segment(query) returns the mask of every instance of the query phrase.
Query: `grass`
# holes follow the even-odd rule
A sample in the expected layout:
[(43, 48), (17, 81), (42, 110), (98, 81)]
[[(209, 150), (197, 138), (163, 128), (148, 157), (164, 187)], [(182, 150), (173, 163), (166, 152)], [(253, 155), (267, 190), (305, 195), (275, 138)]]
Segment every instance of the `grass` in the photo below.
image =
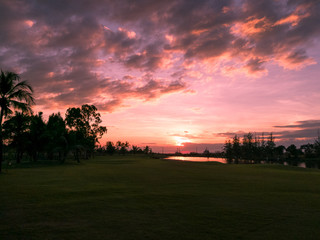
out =
[(78, 164), (53, 165), (47, 166), (43, 164), (29, 168), (24, 165), (20, 168), (10, 169), (5, 173), (0, 175), (0, 239), (4, 240), (11, 239), (139, 239), (312, 239), (318, 239), (320, 232), (320, 171), (315, 169), (306, 169), (276, 165), (228, 165), (212, 163), (200, 163), (169, 161), (141, 156), (115, 156), (111, 157), (100, 157)]

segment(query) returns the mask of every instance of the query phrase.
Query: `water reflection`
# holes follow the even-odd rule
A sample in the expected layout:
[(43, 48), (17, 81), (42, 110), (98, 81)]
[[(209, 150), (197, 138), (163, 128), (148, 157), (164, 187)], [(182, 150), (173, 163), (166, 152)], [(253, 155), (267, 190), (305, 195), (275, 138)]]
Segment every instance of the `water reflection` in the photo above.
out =
[(184, 161), (201, 162), (214, 162), (227, 163), (226, 159), (222, 158), (214, 158), (208, 157), (210, 158), (204, 157), (194, 157), (178, 156), (170, 156), (165, 159), (172, 160)]
[[(178, 156), (170, 156), (164, 159), (171, 160), (183, 161), (200, 162), (218, 162), (226, 164), (234, 163), (233, 164), (237, 163), (242, 164), (254, 164), (257, 162), (246, 160), (238, 160), (237, 162), (231, 161), (228, 162), (228, 160), (224, 158), (202, 157), (179, 156)], [(318, 168), (320, 169), (318, 164), (311, 162), (296, 162), (298, 161), (290, 162), (280, 162), (274, 163), (266, 161), (261, 161), (257, 164), (282, 164), (286, 166), (295, 166), (303, 168)]]
[(287, 162), (283, 162), (283, 165), (288, 166), (295, 166), (303, 168), (307, 168), (306, 163), (305, 162), (301, 162), (296, 164), (290, 164)]
[(295, 166), (303, 168), (315, 168), (320, 169), (320, 165), (314, 162), (296, 162), (289, 164), (291, 163), (285, 162), (283, 163), (284, 165)]

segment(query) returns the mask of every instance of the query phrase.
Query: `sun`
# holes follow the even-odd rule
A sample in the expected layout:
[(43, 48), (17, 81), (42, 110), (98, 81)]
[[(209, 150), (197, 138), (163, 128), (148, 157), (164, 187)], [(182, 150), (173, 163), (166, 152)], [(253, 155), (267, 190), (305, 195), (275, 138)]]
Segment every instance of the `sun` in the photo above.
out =
[(184, 146), (184, 143), (188, 143), (192, 141), (186, 137), (176, 136), (174, 136), (175, 145), (178, 146)]

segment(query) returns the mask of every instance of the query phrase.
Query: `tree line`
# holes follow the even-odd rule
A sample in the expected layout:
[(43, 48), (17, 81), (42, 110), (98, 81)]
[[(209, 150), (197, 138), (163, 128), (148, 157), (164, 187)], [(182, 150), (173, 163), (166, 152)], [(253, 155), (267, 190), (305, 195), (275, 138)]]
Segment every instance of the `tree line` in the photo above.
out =
[(72, 155), (75, 161), (79, 162), (81, 158), (88, 159), (95, 153), (112, 155), (116, 153), (121, 154), (131, 153), (136, 154), (140, 153), (149, 154), (153, 152), (148, 145), (143, 148), (124, 142), (119, 141), (115, 143), (108, 141), (105, 147), (97, 147), (99, 140), (107, 131), (107, 127), (99, 125), (102, 123), (101, 116), (94, 105), (85, 104), (80, 107), (72, 107), (67, 109), (64, 118), (58, 113), (52, 113), (46, 122), (43, 118), (43, 113), (41, 112), (34, 114), (31, 107), (35, 104), (33, 96), (33, 89), (27, 81), (21, 81), (20, 76), (12, 72), (5, 72), (1, 70), (0, 77), (0, 173), (1, 171), (3, 159), (10, 160), (14, 159), (16, 163), (20, 163), (24, 159), (28, 159), (35, 162), (39, 160), (57, 160), (62, 163), (66, 160), (67, 156)]
[(273, 162), (293, 161), (297, 161), (305, 159), (316, 159), (320, 158), (320, 138), (315, 139), (313, 144), (310, 143), (302, 145), (298, 148), (296, 145), (292, 144), (290, 146), (286, 147), (282, 145), (277, 146), (275, 143), (275, 139), (272, 133), (266, 138), (263, 133), (262, 136), (255, 136), (251, 133), (247, 133), (241, 138), (236, 135), (231, 139), (227, 140), (224, 145), (223, 151), (225, 158), (227, 158), (229, 162), (239, 163), (241, 161), (247, 161), (257, 163), (262, 161)]
[(115, 143), (111, 141), (107, 141), (106, 145), (101, 147), (101, 146), (96, 149), (96, 152), (101, 155), (106, 155), (106, 154), (110, 155), (117, 154), (124, 155), (128, 153), (133, 154), (151, 154), (153, 153), (151, 148), (148, 146), (142, 147), (144, 148), (139, 147), (136, 145), (130, 145), (128, 141), (124, 142), (118, 141)]
[(100, 115), (94, 105), (89, 105), (85, 104), (78, 108), (75, 107), (67, 109), (64, 120), (60, 113), (54, 113), (50, 115), (47, 121), (44, 121), (42, 112), (35, 114), (27, 114), (17, 111), (4, 122), (2, 127), (3, 129), (2, 133), (6, 156), (15, 155), (16, 162), (20, 163), (24, 155), (32, 161), (37, 161), (39, 158), (51, 160), (55, 159), (63, 163), (67, 157), (68, 153), (72, 153), (75, 160), (79, 162), (81, 158), (88, 158), (92, 156), (97, 142), (107, 130), (105, 126), (100, 126), (101, 120)]
[(27, 156), (31, 161), (36, 161), (40, 158), (51, 159), (57, 159), (61, 162), (64, 162), (68, 153), (72, 153), (75, 160), (79, 162), (80, 157), (89, 158), (93, 153), (97, 142), (107, 131), (106, 126), (100, 126), (101, 122), (101, 115), (97, 112), (97, 108), (93, 105), (86, 104), (79, 107), (68, 108), (65, 114), (65, 118), (62, 117), (60, 113), (54, 113), (49, 116), (48, 121), (44, 121), (42, 112), (34, 114), (31, 106), (35, 104), (33, 96), (33, 89), (27, 81), (21, 81), (20, 76), (12, 72), (5, 72), (1, 70), (0, 77), (0, 173), (2, 166), (3, 158), (13, 155), (17, 163), (21, 162), (23, 156)]

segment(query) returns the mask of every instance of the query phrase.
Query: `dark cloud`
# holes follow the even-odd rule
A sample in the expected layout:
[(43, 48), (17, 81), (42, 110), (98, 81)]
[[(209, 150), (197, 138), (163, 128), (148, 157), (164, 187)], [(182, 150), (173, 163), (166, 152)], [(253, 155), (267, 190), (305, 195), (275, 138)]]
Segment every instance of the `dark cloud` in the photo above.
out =
[(318, 129), (300, 129), (302, 130), (286, 131), (276, 132), (276, 133), (279, 137), (279, 138), (283, 140), (286, 139), (290, 140), (291, 139), (297, 139), (304, 138), (302, 139), (312, 140), (316, 138), (317, 137), (317, 133)]
[(283, 63), (284, 61), (286, 67), (289, 68), (293, 68), (297, 67), (299, 68), (305, 65), (306, 64), (312, 63), (314, 62), (313, 59), (309, 58), (307, 55), (305, 50), (301, 49), (291, 52), (288, 56), (287, 56), (283, 59)]
[(121, 28), (116, 31), (111, 31), (113, 30), (106, 28), (108, 27), (104, 27), (104, 50), (108, 53), (113, 53), (116, 57), (121, 58), (123, 58), (130, 54), (134, 53), (135, 49), (138, 47), (141, 40), (139, 38), (135, 37), (135, 33)]
[[(294, 124), (288, 125), (277, 126), (273, 126), (276, 130), (271, 132), (276, 140), (278, 144), (282, 144), (286, 145), (294, 143), (299, 145), (308, 143), (312, 143), (318, 137), (320, 129), (320, 120), (307, 120), (303, 121), (299, 121)], [(213, 134), (220, 137), (232, 138), (236, 135), (239, 137), (243, 137), (248, 132), (241, 131), (236, 132), (230, 132)], [(252, 132), (254, 136), (258, 138), (258, 139), (262, 139), (262, 135), (264, 135), (264, 139), (266, 140), (270, 134), (270, 132), (264, 133), (258, 133)], [(289, 130), (278, 130), (280, 129), (291, 129)]]
[[(247, 0), (242, 1), (230, 0), (225, 1), (195, 0), (186, 1), (180, 0), (171, 1), (129, 0), (114, 1), (108, 0), (74, 0), (64, 1), (37, 0), (33, 1), (19, 0), (0, 0), (0, 65), (2, 69), (16, 71), (29, 80), (35, 87), (39, 104), (57, 101), (63, 104), (78, 103), (95, 99), (96, 103), (109, 101), (113, 109), (121, 105), (125, 95), (147, 100), (160, 97), (164, 94), (181, 91), (187, 87), (181, 80), (186, 69), (180, 72), (175, 69), (170, 79), (166, 79), (165, 83), (154, 79), (149, 79), (140, 84), (134, 83), (134, 79), (122, 79), (118, 76), (109, 76), (114, 81), (106, 80), (108, 73), (102, 74), (111, 64), (118, 64), (124, 72), (122, 76), (131, 75), (131, 71), (138, 71), (142, 77), (145, 71), (154, 73), (167, 67), (173, 55), (177, 58), (183, 70), (183, 64), (201, 61), (206, 59), (217, 60), (221, 57), (228, 58), (236, 57), (247, 71), (253, 74), (265, 71), (264, 63), (274, 60), (287, 68), (299, 68), (314, 62), (308, 55), (308, 47), (319, 37), (320, 5), (317, 0), (301, 0), (277, 1), (263, 0), (259, 1)], [(102, 94), (111, 96), (111, 100), (102, 98)], [(46, 94), (53, 97), (44, 97), (40, 94)]]
[(265, 68), (263, 66), (264, 61), (258, 58), (253, 58), (249, 60), (245, 66), (251, 74), (252, 73), (259, 72), (264, 70)]
[[(108, 98), (101, 98), (95, 102), (96, 106), (102, 111), (112, 112), (121, 107), (129, 107), (125, 103), (126, 99), (130, 98), (134, 98), (139, 100), (148, 101), (158, 98), (166, 94), (183, 91), (187, 88), (186, 84), (178, 81), (169, 82), (156, 79), (134, 79), (137, 81), (132, 81), (132, 78), (120, 80), (105, 79), (97, 86), (91, 84), (93, 77), (92, 75), (87, 82), (85, 79), (81, 80), (82, 84), (78, 88), (64, 91), (59, 88), (64, 86), (50, 86), (50, 91), (54, 93), (53, 88), (57, 87), (58, 91), (56, 91), (58, 94), (46, 99), (40, 99), (40, 101), (44, 101), (47, 105), (49, 100), (56, 103), (66, 104), (64, 103), (79, 105), (83, 104), (83, 102), (92, 103), (92, 98), (96, 95), (108, 95)], [(134, 83), (138, 81), (141, 82), (143, 86), (138, 86)]]
[(278, 126), (273, 126), (276, 128), (294, 128), (311, 129), (320, 129), (320, 120), (307, 120), (303, 121), (299, 121), (295, 123), (297, 124), (288, 125)]
[(113, 99), (101, 104), (101, 103), (96, 104), (98, 109), (101, 110), (108, 112), (112, 112), (116, 110), (118, 108), (122, 106), (122, 101), (119, 99)]
[(219, 137), (233, 138), (236, 134), (238, 137), (241, 137), (246, 134), (247, 134), (246, 132), (242, 131), (239, 131), (235, 132), (231, 132), (217, 133), (213, 134)]
[(158, 41), (154, 43), (146, 46), (146, 47), (142, 49), (140, 53), (136, 53), (128, 57), (124, 62), (126, 66), (130, 68), (135, 68), (150, 71), (160, 68), (166, 56), (166, 55), (161, 47), (161, 42)]

